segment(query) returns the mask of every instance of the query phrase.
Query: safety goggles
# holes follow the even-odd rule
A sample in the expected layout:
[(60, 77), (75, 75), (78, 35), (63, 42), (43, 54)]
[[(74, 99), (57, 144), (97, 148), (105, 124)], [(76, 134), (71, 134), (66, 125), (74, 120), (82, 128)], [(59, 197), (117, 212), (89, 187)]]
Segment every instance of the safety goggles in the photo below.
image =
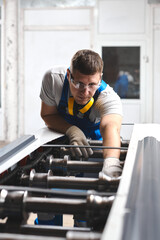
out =
[(70, 73), (70, 80), (72, 84), (76, 89), (83, 90), (87, 88), (91, 90), (95, 90), (99, 88), (101, 84), (101, 79), (97, 84), (95, 83), (83, 84), (85, 83), (75, 81), (73, 76), (71, 72)]

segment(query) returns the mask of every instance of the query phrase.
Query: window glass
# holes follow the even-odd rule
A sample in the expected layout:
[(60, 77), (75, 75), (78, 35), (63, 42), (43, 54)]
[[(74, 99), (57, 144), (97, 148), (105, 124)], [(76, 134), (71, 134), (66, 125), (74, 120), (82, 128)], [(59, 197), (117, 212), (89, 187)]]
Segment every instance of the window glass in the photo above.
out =
[(0, 27), (0, 109), (1, 107), (1, 82), (2, 84), (1, 77), (1, 24)]
[[(1, 107), (1, 21), (0, 23), (0, 109)], [(1, 19), (1, 6), (0, 8), (0, 21)], [(1, 1), (0, 3), (1, 5)]]
[(132, 99), (139, 99), (140, 97), (140, 47), (122, 47), (116, 46), (118, 47), (102, 47), (102, 58), (104, 62), (103, 79), (103, 80), (111, 86), (117, 93), (121, 98)]

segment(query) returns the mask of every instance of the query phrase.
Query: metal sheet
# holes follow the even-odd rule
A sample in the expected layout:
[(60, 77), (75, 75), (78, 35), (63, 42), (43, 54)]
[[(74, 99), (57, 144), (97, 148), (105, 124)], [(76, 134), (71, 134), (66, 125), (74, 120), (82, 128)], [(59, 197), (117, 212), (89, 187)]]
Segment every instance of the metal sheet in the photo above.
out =
[(18, 152), (25, 148), (26, 146), (30, 144), (35, 140), (35, 136), (31, 135), (26, 135), (14, 141), (1, 149), (0, 150), (0, 163), (1, 165), (3, 161), (8, 159), (13, 156)]
[[(11, 147), (10, 152), (9, 150), (7, 154), (7, 149), (9, 149), (9, 146), (4, 146), (6, 147), (2, 148), (0, 153), (2, 157), (7, 156), (7, 160), (3, 159), (2, 158), (2, 162), (0, 162), (0, 173), (2, 173), (9, 168), (31, 153), (32, 152), (44, 144), (62, 136), (64, 135), (50, 130), (46, 127), (47, 128), (43, 128), (37, 131), (32, 135), (29, 136), (32, 136), (28, 138), (28, 140), (23, 137), (19, 140), (16, 140)], [(21, 143), (21, 147), (20, 147), (16, 144), (20, 141)], [(15, 144), (16, 149), (15, 151), (13, 147)]]

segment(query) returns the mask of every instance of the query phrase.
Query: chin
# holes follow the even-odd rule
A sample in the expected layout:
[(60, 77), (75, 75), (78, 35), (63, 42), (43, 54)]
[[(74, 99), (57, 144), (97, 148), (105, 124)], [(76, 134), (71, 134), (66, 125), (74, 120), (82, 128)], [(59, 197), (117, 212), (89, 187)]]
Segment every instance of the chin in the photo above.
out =
[(89, 100), (85, 100), (81, 99), (83, 100), (76, 100), (77, 103), (81, 105), (85, 105)]

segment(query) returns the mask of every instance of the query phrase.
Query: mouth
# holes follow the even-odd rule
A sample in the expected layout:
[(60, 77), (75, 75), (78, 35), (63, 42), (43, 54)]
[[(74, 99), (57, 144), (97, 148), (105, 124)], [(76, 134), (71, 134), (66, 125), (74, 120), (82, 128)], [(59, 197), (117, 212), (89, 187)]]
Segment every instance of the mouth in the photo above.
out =
[(88, 102), (90, 98), (86, 97), (88, 98), (86, 98), (82, 96), (78, 96), (76, 100), (78, 104), (82, 104), (82, 105), (87, 103)]

